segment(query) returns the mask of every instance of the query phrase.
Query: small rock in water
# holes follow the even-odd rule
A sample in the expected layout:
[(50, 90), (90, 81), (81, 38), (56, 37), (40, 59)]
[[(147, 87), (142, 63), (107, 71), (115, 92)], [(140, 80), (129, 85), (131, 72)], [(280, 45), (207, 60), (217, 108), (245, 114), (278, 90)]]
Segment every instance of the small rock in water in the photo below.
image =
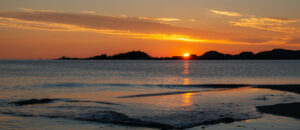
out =
[(220, 122), (225, 123), (230, 123), (234, 122), (234, 119), (229, 117), (225, 118), (220, 119)]

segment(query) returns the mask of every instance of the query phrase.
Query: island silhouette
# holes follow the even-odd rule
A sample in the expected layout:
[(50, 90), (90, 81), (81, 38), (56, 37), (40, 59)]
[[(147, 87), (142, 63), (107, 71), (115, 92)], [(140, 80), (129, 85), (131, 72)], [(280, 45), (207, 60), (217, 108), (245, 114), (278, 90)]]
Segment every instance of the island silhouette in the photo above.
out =
[(182, 56), (162, 57), (153, 57), (146, 53), (141, 51), (132, 51), (124, 53), (121, 53), (109, 56), (105, 54), (95, 56), (86, 58), (72, 58), (64, 56), (61, 57), (56, 60), (299, 60), (300, 58), (300, 50), (294, 50), (278, 49), (274, 49), (270, 51), (265, 51), (256, 53), (256, 54), (252, 52), (240, 52), (242, 53), (236, 55), (226, 54), (221, 53), (217, 51), (209, 51), (200, 56), (198, 56), (195, 54), (190, 55), (188, 58)]

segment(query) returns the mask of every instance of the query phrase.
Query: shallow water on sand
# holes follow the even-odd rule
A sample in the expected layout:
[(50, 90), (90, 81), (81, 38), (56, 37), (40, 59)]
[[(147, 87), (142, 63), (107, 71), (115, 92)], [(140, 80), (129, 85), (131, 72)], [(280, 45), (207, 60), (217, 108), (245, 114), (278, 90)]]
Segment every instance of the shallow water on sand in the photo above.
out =
[(216, 130), (220, 129), (225, 130), (298, 130), (299, 128), (299, 120), (292, 118), (287, 117), (277, 116), (267, 114), (263, 114), (265, 115), (261, 118), (257, 119), (253, 119), (227, 124), (222, 123), (214, 125), (208, 125), (200, 126), (188, 129), (189, 130), (196, 130), (200, 129), (211, 130)]
[[(122, 129), (174, 128), (190, 128), (210, 124), (226, 123), (261, 118), (263, 114), (256, 110), (256, 106), (270, 105), (282, 103), (300, 102), (300, 96), (294, 93), (268, 89), (256, 88), (252, 85), (236, 85), (240, 84), (295, 84), (300, 82), (300, 70), (296, 66), (300, 65), (300, 61), (177, 61), (0, 61), (0, 69), (0, 114), (0, 129), (10, 129), (19, 128), (30, 129), (35, 127), (42, 128), (71, 128), (72, 125), (61, 126), (61, 122), (68, 124), (73, 124), (79, 128), (86, 125), (88, 129), (100, 128), (113, 129)], [(28, 122), (37, 122), (35, 125), (29, 125)], [(219, 83), (232, 85), (213, 85)], [(42, 118), (38, 123), (37, 118)]]

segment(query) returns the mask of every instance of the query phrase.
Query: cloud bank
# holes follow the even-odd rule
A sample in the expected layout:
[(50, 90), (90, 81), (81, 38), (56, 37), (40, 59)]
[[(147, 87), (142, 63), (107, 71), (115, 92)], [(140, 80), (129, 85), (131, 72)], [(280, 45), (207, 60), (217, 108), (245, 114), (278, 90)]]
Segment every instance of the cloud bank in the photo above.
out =
[(173, 40), (191, 42), (204, 42), (208, 43), (212, 42), (217, 43), (231, 44), (235, 44), (234, 42), (225, 40), (226, 35), (229, 36), (229, 34), (213, 32), (197, 30), (186, 28), (173, 26), (165, 23), (161, 23), (160, 21), (177, 21), (181, 19), (173, 18), (161, 18), (139, 17), (109, 16), (99, 15), (84, 13), (70, 13), (54, 11), (47, 10), (43, 10), (21, 9), (24, 11), (4, 11), (0, 12), (0, 26), (12, 28), (29, 29), (39, 30), (54, 31), (83, 31), (94, 32), (103, 34), (112, 35), (124, 36), (132, 38), (148, 39), (165, 40)]
[[(183, 20), (176, 18), (165, 18), (143, 17), (113, 16), (97, 15), (92, 12), (76, 13), (70, 13), (46, 10), (21, 9), (24, 11), (4, 11), (0, 12), (0, 26), (10, 28), (29, 29), (51, 31), (61, 31), (70, 32), (74, 31), (81, 32), (91, 32), (109, 35), (113, 35), (121, 37), (143, 39), (165, 40), (172, 41), (194, 42), (201, 43), (231, 44), (244, 44), (248, 45), (273, 44), (271, 42), (272, 38), (264, 37), (248, 37), (247, 34), (239, 34), (225, 33), (206, 31), (187, 28), (174, 26), (163, 22), (178, 21)], [(258, 28), (268, 29), (274, 31), (275, 29), (279, 30), (280, 28), (272, 28), (267, 26), (279, 26), (295, 22), (290, 20), (270, 18), (268, 19), (261, 19), (253, 18), (249, 20), (242, 20), (240, 21), (230, 23), (236, 26), (240, 26)], [(281, 28), (281, 31), (290, 31), (289, 29)], [(234, 12), (229, 15), (233, 16)], [(230, 14), (226, 13), (224, 14), (228, 15)]]
[(245, 18), (241, 19), (238, 21), (230, 21), (229, 23), (235, 26), (248, 27), (254, 28), (257, 29), (272, 31), (276, 32), (289, 33), (293, 33), (298, 30), (295, 28), (297, 27), (289, 26), (288, 25), (288, 24), (298, 22), (295, 20), (284, 19), (274, 18), (260, 18), (252, 17), (250, 18)]
[(285, 43), (290, 44), (300, 44), (300, 37), (295, 37), (290, 39)]
[(288, 33), (293, 33), (297, 32), (297, 28), (289, 24), (299, 22), (296, 20), (292, 20), (284, 18), (280, 18), (260, 17), (252, 15), (242, 14), (235, 12), (226, 11), (222, 11), (210, 9), (208, 10), (213, 13), (218, 15), (222, 15), (234, 17), (240, 17), (239, 20), (235, 21), (229, 21), (229, 24), (236, 26), (243, 27), (255, 28), (255, 29), (271, 31), (275, 32)]

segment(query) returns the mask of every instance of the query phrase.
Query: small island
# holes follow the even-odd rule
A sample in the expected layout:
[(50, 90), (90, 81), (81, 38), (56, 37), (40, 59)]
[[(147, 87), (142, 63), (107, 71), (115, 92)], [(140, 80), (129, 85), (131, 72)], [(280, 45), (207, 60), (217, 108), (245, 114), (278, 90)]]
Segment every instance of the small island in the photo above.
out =
[(300, 50), (294, 50), (278, 49), (274, 49), (270, 51), (267, 51), (259, 52), (255, 54), (252, 52), (241, 52), (240, 54), (234, 55), (229, 54), (225, 54), (215, 51), (209, 51), (200, 56), (198, 56), (195, 54), (188, 55), (182, 56), (162, 57), (153, 57), (146, 53), (141, 51), (132, 51), (124, 53), (121, 53), (109, 56), (105, 54), (95, 56), (86, 58), (72, 58), (63, 56), (63, 57), (56, 59), (59, 60), (299, 60), (300, 58)]

